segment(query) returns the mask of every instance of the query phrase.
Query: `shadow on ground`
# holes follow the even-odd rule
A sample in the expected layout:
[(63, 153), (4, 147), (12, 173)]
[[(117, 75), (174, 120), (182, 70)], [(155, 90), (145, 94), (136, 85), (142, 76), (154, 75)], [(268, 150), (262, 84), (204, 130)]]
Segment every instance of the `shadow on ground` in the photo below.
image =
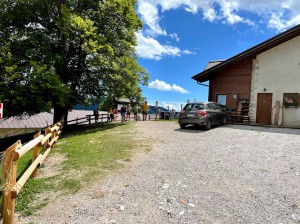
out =
[(298, 128), (280, 127), (266, 126), (252, 125), (248, 125), (240, 124), (242, 125), (235, 124), (233, 125), (227, 125), (226, 128), (241, 130), (253, 131), (260, 132), (276, 133), (285, 134), (300, 135), (300, 129)]
[(204, 132), (208, 132), (216, 128), (223, 128), (226, 132), (226, 129), (235, 129), (243, 131), (244, 130), (250, 131), (261, 132), (276, 133), (285, 134), (300, 135), (300, 128), (283, 127), (263, 126), (256, 125), (242, 124), (229, 124), (225, 126), (213, 126), (211, 130), (208, 130), (208, 131), (203, 128), (191, 125), (186, 127), (185, 129), (182, 129), (178, 127), (178, 129), (174, 129), (174, 131), (182, 132), (195, 133), (193, 134)]

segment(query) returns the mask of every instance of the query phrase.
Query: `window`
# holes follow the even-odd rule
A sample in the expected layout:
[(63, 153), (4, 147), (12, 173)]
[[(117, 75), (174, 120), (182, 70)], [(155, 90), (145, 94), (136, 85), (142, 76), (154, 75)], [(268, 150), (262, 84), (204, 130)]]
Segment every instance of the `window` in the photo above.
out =
[(224, 95), (218, 94), (217, 97), (217, 104), (224, 106), (226, 106), (226, 95)]
[(216, 105), (217, 104), (210, 104), (210, 105), (214, 111), (215, 110), (218, 109)]
[(222, 107), (217, 104), (213, 103), (211, 103), (210, 106), (213, 110), (222, 110)]
[(199, 110), (203, 110), (204, 109), (204, 105), (202, 104), (187, 104), (183, 109), (183, 110), (192, 111)]
[(298, 93), (284, 93), (283, 96), (283, 105), (286, 107), (296, 107), (300, 106), (298, 104)]
[(213, 105), (215, 106), (217, 110), (222, 110), (223, 109), (220, 105), (216, 104)]
[(211, 104), (207, 104), (206, 107), (206, 109), (208, 109), (212, 110), (213, 108)]

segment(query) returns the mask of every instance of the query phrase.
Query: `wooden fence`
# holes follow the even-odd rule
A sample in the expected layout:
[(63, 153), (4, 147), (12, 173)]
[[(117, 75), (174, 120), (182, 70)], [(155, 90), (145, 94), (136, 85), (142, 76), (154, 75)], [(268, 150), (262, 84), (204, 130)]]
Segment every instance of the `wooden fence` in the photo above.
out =
[(86, 117), (78, 118), (72, 120), (68, 120), (68, 125), (76, 125), (88, 123), (89, 125), (93, 123), (104, 122), (108, 122), (109, 120), (109, 115), (107, 114), (99, 114), (98, 120), (95, 115), (86, 115)]
[[(7, 149), (4, 154), (2, 160), (3, 167), (2, 168), (3, 176), (2, 185), (3, 191), (2, 208), (3, 224), (9, 224), (14, 223), (15, 200), (18, 195), (29, 178), (29, 177), (34, 178), (37, 176), (39, 167), (44, 161), (58, 139), (61, 132), (62, 126), (62, 121), (55, 124), (46, 128), (43, 136), (40, 131), (35, 135), (33, 140), (30, 141), (26, 144), (22, 145), (21, 141), (18, 141)], [(24, 155), (31, 150), (33, 148), (32, 158), (32, 162), (31, 164), (21, 177), (17, 181), (17, 164), (18, 160)], [(43, 145), (44, 150), (42, 155), (40, 154), (40, 150)]]

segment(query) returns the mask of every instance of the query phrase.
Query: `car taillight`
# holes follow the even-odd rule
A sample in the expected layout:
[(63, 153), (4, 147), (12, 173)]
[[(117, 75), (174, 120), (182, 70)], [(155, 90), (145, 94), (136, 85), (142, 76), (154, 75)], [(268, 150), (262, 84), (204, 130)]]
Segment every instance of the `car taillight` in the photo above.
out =
[(198, 110), (197, 109), (196, 114), (200, 114), (201, 116), (205, 116), (206, 114), (206, 110)]

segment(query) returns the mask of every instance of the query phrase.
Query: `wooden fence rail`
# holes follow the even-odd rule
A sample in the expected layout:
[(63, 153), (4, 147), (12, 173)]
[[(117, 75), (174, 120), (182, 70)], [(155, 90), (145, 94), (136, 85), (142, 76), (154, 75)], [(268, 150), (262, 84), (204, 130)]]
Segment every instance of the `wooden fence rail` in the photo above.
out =
[[(10, 224), (14, 223), (15, 199), (22, 189), (29, 178), (29, 177), (34, 178), (37, 176), (39, 166), (42, 164), (53, 147), (54, 143), (58, 140), (62, 127), (62, 122), (59, 122), (45, 129), (45, 133), (43, 136), (40, 131), (35, 135), (33, 140), (23, 145), (20, 140), (11, 146), (6, 150), (2, 159), (3, 169), (2, 167), (3, 177), (3, 184), (2, 189), (3, 191), (2, 208), (3, 224)], [(32, 162), (31, 164), (21, 177), (17, 181), (17, 163), (20, 158), (32, 149), (33, 149), (32, 158)], [(43, 145), (44, 149), (44, 153), (40, 155), (40, 150)]]
[(109, 120), (109, 115), (107, 114), (99, 114), (98, 118), (97, 119), (95, 115), (86, 115), (85, 117), (73, 119), (74, 120), (68, 120), (68, 125), (75, 124), (77, 125), (80, 124), (88, 123), (90, 125), (92, 123), (104, 122), (108, 122)]

